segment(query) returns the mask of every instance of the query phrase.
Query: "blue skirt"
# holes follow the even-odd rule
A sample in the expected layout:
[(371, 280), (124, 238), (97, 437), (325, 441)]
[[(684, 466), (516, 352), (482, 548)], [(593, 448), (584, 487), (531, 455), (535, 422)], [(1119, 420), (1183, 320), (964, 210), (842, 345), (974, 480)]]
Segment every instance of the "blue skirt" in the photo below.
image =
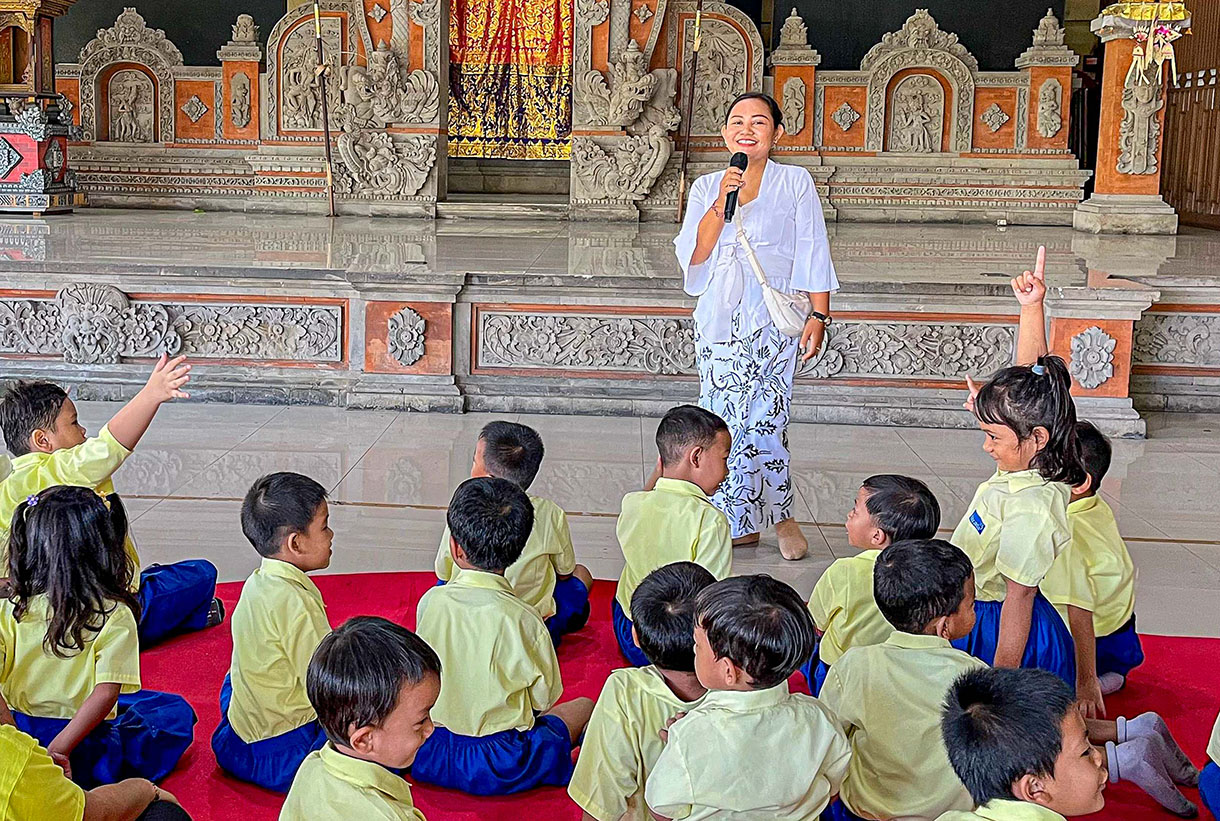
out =
[(824, 684), (829, 668), (820, 658), (816, 648), (810, 659), (800, 668), (812, 695), (818, 696)]
[(1117, 673), (1125, 677), (1133, 669), (1141, 665), (1145, 659), (1139, 637), (1136, 631), (1135, 614), (1122, 627), (1113, 633), (1096, 639), (1096, 663), (1098, 676), (1110, 672)]
[(562, 636), (580, 630), (586, 625), (590, 615), (589, 591), (580, 579), (572, 576), (565, 579), (558, 579), (554, 591), (554, 598), (556, 606), (556, 613), (544, 621), (556, 648), (560, 645)]
[(836, 797), (820, 815), (821, 821), (863, 821), (865, 820), (850, 811), (840, 797)]
[(150, 646), (176, 633), (196, 631), (206, 627), (210, 608), (215, 595), (217, 570), (213, 564), (205, 560), (189, 560), (167, 565), (152, 565), (141, 573), (138, 595), (141, 607), (139, 638), (142, 646)]
[(616, 598), (612, 598), (612, 616), (614, 633), (622, 655), (631, 666), (638, 667), (648, 666), (650, 662), (643, 652), (635, 643), (632, 636), (633, 623), (626, 616)]
[[(70, 756), (73, 780), (85, 790), (135, 777), (158, 781), (169, 775), (193, 740), (193, 728), (197, 718), (192, 708), (181, 696), (146, 690), (118, 697), (117, 718), (103, 722), (81, 741)], [(67, 718), (45, 718), (30, 716), (14, 711), (13, 715), (18, 729), (36, 738), (42, 746), (47, 747), (69, 722)]]
[[(1021, 666), (1046, 670), (1060, 676), (1075, 692), (1076, 674), (1074, 645), (1070, 631), (1060, 615), (1039, 591), (1034, 600), (1030, 629)], [(998, 642), (1002, 602), (975, 600), (976, 624), (969, 635), (953, 642), (954, 646), (992, 666)]]
[(310, 752), (321, 749), (327, 741), (325, 733), (316, 720), (281, 735), (251, 743), (243, 741), (228, 722), (227, 713), (232, 693), (230, 676), (226, 674), (220, 694), (221, 718), (211, 740), (212, 749), (221, 768), (236, 778), (270, 790), (285, 793), (289, 790), (296, 772)]
[(1205, 805), (1215, 818), (1220, 818), (1220, 766), (1210, 760), (1200, 773), (1198, 786), (1201, 797)]
[(526, 731), (508, 730), (482, 737), (461, 736), (438, 726), (419, 749), (410, 773), (415, 780), (478, 795), (507, 795), (545, 785), (567, 786), (574, 770), (571, 758), (572, 746), (568, 729), (561, 719), (553, 715), (539, 715), (532, 729)]

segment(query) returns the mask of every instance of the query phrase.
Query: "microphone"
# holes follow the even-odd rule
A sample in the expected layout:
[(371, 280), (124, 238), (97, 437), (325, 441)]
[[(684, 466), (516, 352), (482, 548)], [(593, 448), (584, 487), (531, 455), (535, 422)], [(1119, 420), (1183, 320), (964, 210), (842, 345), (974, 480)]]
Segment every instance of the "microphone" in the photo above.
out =
[[(725, 221), (731, 223), (738, 203), (738, 190), (733, 190), (727, 194), (726, 199), (724, 213)], [(748, 156), (743, 152), (736, 152), (730, 159), (729, 166), (744, 171), (748, 165)]]

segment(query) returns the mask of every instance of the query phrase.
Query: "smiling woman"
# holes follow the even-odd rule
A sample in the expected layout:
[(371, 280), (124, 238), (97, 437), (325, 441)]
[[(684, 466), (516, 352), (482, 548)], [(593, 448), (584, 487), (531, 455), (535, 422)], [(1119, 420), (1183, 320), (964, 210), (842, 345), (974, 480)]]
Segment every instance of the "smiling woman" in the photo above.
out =
[[(736, 545), (757, 542), (760, 531), (775, 524), (782, 554), (787, 559), (803, 558), (808, 545), (792, 516), (793, 497), (786, 433), (798, 348), (807, 361), (821, 348), (830, 319), (830, 293), (838, 288), (819, 197), (807, 170), (774, 162), (768, 156), (783, 133), (782, 114), (775, 100), (766, 94), (746, 93), (730, 105), (722, 133), (728, 152), (745, 155), (748, 164), (703, 176), (693, 184), (682, 230), (675, 240), (677, 258), (684, 271), (684, 290), (699, 300), (694, 314), (701, 390), (700, 405), (722, 416), (734, 436), (728, 476), (713, 500), (730, 521)], [(725, 213), (734, 193), (740, 222), (772, 289), (808, 295), (811, 310), (799, 340), (781, 333), (772, 322), (760, 284), (750, 270), (746, 252)]]

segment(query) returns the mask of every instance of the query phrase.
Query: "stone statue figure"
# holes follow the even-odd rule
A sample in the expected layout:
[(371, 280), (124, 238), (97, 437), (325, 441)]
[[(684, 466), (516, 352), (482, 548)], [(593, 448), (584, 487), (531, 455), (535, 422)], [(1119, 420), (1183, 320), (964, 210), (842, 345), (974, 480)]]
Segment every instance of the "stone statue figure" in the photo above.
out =
[(943, 111), (943, 92), (939, 84), (932, 78), (926, 75), (913, 75), (902, 81), (894, 91), (890, 130), (891, 134), (890, 150), (899, 152), (930, 153), (939, 151)]
[(344, 104), (351, 107), (350, 113), (354, 121), (358, 124), (366, 124), (371, 120), (373, 108), (373, 90), (370, 83), (368, 70), (363, 66), (353, 64), (343, 68), (340, 88)]
[(1037, 127), (1039, 134), (1044, 138), (1052, 138), (1062, 129), (1061, 97), (1062, 91), (1059, 82), (1053, 79), (1048, 79), (1042, 84), (1039, 93)]
[(1121, 152), (1116, 167), (1120, 173), (1135, 175), (1155, 174), (1157, 169), (1157, 147), (1160, 131), (1160, 125), (1157, 115), (1165, 103), (1161, 94), (1162, 86), (1158, 75), (1157, 82), (1141, 82), (1137, 72), (1131, 71), (1127, 79), (1121, 101), (1125, 114), (1120, 127), (1119, 146)]
[(121, 142), (150, 142), (153, 136), (148, 133), (142, 121), (143, 108), (146, 104), (142, 94), (144, 84), (139, 77), (129, 76), (114, 86), (114, 93), (110, 101), (113, 112), (111, 140)]
[(309, 44), (302, 38), (295, 38), (286, 49), (282, 68), (284, 125), (290, 128), (311, 128), (317, 124), (316, 110), (320, 104), (315, 94), (316, 87)]
[(231, 82), (230, 117), (232, 125), (236, 128), (244, 128), (250, 123), (251, 117), (250, 91), (251, 91), (250, 81), (245, 73), (236, 73)]

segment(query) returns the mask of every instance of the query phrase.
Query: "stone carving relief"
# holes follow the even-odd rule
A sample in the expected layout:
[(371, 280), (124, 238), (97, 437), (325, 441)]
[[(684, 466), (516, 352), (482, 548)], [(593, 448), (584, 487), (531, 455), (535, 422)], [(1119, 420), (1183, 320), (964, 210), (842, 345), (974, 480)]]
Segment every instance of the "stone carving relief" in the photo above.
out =
[(342, 94), (343, 108), (338, 117), (341, 122), (360, 128), (367, 127), (381, 128), (394, 123), (426, 123), (437, 119), (439, 102), (438, 83), (430, 72), (420, 69), (410, 72), (404, 81), (398, 55), (382, 42), (368, 58), (367, 67), (351, 63), (340, 70), (339, 88)]
[(578, 189), (574, 194), (577, 199), (596, 200), (633, 201), (644, 198), (664, 169), (673, 149), (672, 141), (666, 135), (654, 133), (621, 137), (604, 138), (600, 143), (589, 137), (574, 137), (572, 143), (571, 162)]
[(573, 76), (580, 77), (582, 73), (591, 69), (592, 28), (601, 25), (610, 17), (610, 0), (575, 0), (575, 16), (573, 34), (574, 39)]
[(1032, 46), (1024, 51), (1015, 62), (1017, 69), (1033, 66), (1075, 66), (1079, 61), (1079, 56), (1070, 48), (1065, 45), (1065, 31), (1054, 14), (1052, 9), (1048, 8), (1046, 15), (1042, 18), (1033, 33)]
[(180, 109), (194, 124), (208, 112), (209, 108), (197, 95), (193, 95)]
[(808, 43), (808, 33), (807, 26), (794, 7), (782, 25), (780, 35), (780, 43), (771, 56), (771, 65), (819, 65), (822, 57)]
[(235, 24), (231, 27), (232, 37), (232, 41), (238, 43), (257, 43), (258, 26), (255, 24), (252, 16), (248, 14), (240, 14), (237, 18)]
[(647, 70), (646, 58), (635, 41), (631, 39), (626, 50), (610, 62), (610, 78), (593, 69), (577, 76), (573, 90), (574, 118), (577, 125), (626, 128), (631, 133), (654, 131), (665, 133), (678, 126), (680, 117), (675, 98), (677, 72), (673, 69)]
[(1125, 114), (1120, 126), (1119, 144), (1120, 152), (1116, 167), (1119, 173), (1133, 175), (1148, 175), (1157, 173), (1157, 149), (1161, 126), (1157, 114), (1165, 106), (1159, 76), (1152, 82), (1142, 79), (1137, 71), (1132, 71), (1127, 76), (1121, 100), (1121, 104)]
[(1133, 360), (1142, 364), (1159, 364), (1195, 367), (1220, 367), (1220, 314), (1165, 314), (1147, 313), (1134, 324)]
[(342, 307), (331, 305), (310, 306), (181, 304), (133, 301), (113, 286), (90, 284), (69, 284), (51, 300), (0, 299), (0, 352), (37, 355), (62, 354), (66, 362), (76, 364), (116, 364), (126, 358), (156, 357), (161, 353), (185, 353), (193, 357), (303, 361), (342, 361)]
[(902, 79), (894, 89), (892, 97), (892, 109), (889, 131), (891, 140), (887, 150), (898, 152), (927, 153), (940, 152), (945, 101), (943, 88), (934, 78), (925, 74), (914, 74)]
[(258, 27), (251, 16), (247, 14), (240, 14), (231, 28), (232, 37), (217, 53), (218, 59), (222, 61), (229, 60), (260, 61), (262, 57), (261, 49), (258, 44)]
[(1108, 381), (1114, 374), (1113, 360), (1117, 340), (1095, 325), (1072, 337), (1070, 344), (1070, 373), (1084, 389), (1095, 389)]
[(156, 92), (152, 80), (142, 71), (135, 69), (124, 69), (113, 74), (108, 83), (107, 96), (109, 107), (109, 140), (117, 142), (149, 143), (154, 141), (155, 102)]
[[(692, 111), (692, 134), (719, 134), (732, 100), (747, 89), (745, 52), (740, 34), (726, 21), (704, 16), (702, 25), (698, 72), (694, 85), (694, 105)], [(684, 49), (683, 77), (690, 77), (694, 31), (692, 20), (686, 29), (686, 43)], [(689, 83), (683, 82), (684, 93), (689, 93)]]
[(1046, 14), (1040, 21), (1033, 33), (1033, 46), (1037, 47), (1056, 46), (1063, 46), (1065, 42), (1065, 31), (1054, 14), (1052, 8), (1048, 8)]
[[(441, 47), (442, 47), (440, 22), (441, 4), (439, 0), (390, 0), (396, 40), (400, 37), (407, 38), (409, 43), (408, 27), (404, 24), (400, 24), (401, 7), (406, 5), (411, 21), (424, 30), (424, 69), (432, 73), (434, 77), (439, 75), (441, 68)], [(409, 50), (405, 43), (398, 50), (400, 54), (408, 54)]]
[[(280, 91), (281, 127), (287, 130), (321, 130), (321, 101), (322, 85), (316, 74), (317, 61), (315, 40), (311, 26), (299, 25), (285, 39), (282, 46), (282, 61), (279, 67)], [(340, 55), (343, 47), (341, 21), (332, 17), (323, 17), (322, 22), (322, 39), (329, 68), (325, 84), (328, 106), (333, 125), (337, 125), (341, 107), (343, 74), (339, 69)]]
[(980, 121), (994, 134), (1011, 119), (1007, 113), (1003, 111), (997, 103), (992, 103), (980, 116)]
[(793, 76), (789, 78), (783, 85), (782, 100), (783, 123), (786, 134), (796, 134), (802, 131), (805, 125), (806, 97), (806, 84), (802, 78)]
[(7, 139), (0, 137), (0, 177), (7, 177), (20, 163), (22, 159), (22, 154), (14, 148)]
[(346, 131), (339, 136), (337, 145), (340, 161), (337, 165), (335, 182), (337, 191), (343, 194), (365, 198), (390, 198), (416, 196), (423, 186), (435, 162), (436, 154), (436, 137), (431, 135), (410, 135), (396, 139), (381, 131), (364, 130), (359, 132)]
[(641, 3), (636, 6), (632, 13), (633, 15), (641, 25), (645, 23), (655, 15), (653, 13), (646, 3)]
[(1053, 137), (1062, 129), (1062, 87), (1058, 80), (1048, 78), (1040, 87), (1038, 98), (1037, 130), (1042, 137), (1048, 139)]
[(861, 62), (861, 71), (871, 71), (879, 66), (886, 57), (907, 51), (939, 51), (950, 54), (966, 65), (973, 73), (978, 71), (977, 59), (959, 42), (957, 35), (942, 30), (926, 9), (917, 9), (900, 30), (883, 35), (881, 42), (873, 46)]
[(831, 115), (831, 119), (845, 132), (849, 131), (856, 122), (860, 119), (860, 115), (848, 102), (844, 101), (835, 112)]
[(425, 338), (426, 322), (420, 314), (409, 306), (405, 306), (388, 319), (388, 350), (391, 356), (403, 366), (412, 366), (424, 357), (425, 349)]
[(230, 121), (235, 128), (241, 129), (246, 127), (251, 122), (251, 82), (248, 76), (242, 71), (233, 75), (231, 82), (230, 115)]
[(849, 322), (830, 326), (822, 352), (798, 368), (797, 376), (820, 378), (862, 375), (933, 378), (963, 378), (967, 375), (994, 372), (1010, 364), (1015, 342), (1015, 329), (1011, 326), (952, 324), (863, 322)]

